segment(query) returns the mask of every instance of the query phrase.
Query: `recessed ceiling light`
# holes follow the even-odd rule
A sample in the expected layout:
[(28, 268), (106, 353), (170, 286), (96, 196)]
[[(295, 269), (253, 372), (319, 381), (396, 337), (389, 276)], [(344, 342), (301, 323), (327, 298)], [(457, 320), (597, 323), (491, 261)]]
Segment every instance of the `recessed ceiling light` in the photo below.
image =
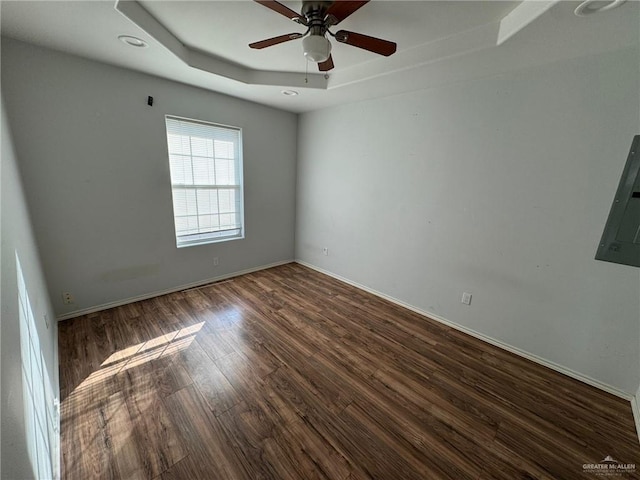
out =
[(597, 13), (608, 11), (618, 7), (622, 5), (627, 0), (586, 0), (579, 5), (574, 11), (575, 15), (580, 16), (585, 16)]
[(119, 41), (120, 40), (124, 43), (130, 46), (140, 48), (144, 48), (148, 46), (146, 42), (143, 40), (139, 38), (133, 36), (125, 35), (122, 35), (118, 36)]
[(297, 96), (299, 93), (297, 91), (293, 90), (283, 90), (281, 93), (286, 96)]

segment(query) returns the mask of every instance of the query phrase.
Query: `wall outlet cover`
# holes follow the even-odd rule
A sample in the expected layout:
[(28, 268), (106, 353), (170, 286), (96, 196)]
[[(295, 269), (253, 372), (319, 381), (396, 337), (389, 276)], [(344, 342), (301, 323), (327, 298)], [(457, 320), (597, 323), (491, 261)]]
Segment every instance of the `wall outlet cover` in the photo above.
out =
[(462, 296), (462, 298), (461, 302), (464, 304), (469, 305), (471, 304), (472, 294), (467, 292), (464, 292)]
[(63, 292), (62, 295), (63, 303), (66, 305), (72, 304), (74, 303), (74, 299), (72, 294), (68, 292)]

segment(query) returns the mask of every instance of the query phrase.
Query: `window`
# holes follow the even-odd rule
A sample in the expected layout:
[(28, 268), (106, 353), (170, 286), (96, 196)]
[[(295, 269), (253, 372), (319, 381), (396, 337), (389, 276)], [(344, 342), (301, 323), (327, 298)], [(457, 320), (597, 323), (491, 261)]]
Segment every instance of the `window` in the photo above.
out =
[(59, 424), (58, 403), (52, 387), (41, 347), (31, 304), (17, 251), (15, 255), (16, 261), (21, 352), (25, 430), (28, 456), (36, 479), (59, 479)]
[(168, 148), (172, 189), (174, 218), (177, 246), (182, 247), (232, 239), (243, 238), (243, 207), (241, 130), (238, 128), (168, 116), (166, 121)]

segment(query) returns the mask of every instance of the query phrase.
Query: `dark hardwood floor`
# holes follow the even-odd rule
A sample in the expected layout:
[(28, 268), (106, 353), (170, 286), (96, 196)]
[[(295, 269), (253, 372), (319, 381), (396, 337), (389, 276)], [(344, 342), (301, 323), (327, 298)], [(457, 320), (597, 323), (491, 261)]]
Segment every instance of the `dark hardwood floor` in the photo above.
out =
[(636, 463), (638, 472), (616, 478), (639, 478), (640, 450), (629, 403), (297, 264), (288, 264), (204, 287), (159, 297), (62, 322), (59, 329), (62, 408), (62, 479), (221, 479), (359, 480), (364, 479), (600, 479), (583, 470), (583, 464), (598, 463), (608, 455), (625, 464)]

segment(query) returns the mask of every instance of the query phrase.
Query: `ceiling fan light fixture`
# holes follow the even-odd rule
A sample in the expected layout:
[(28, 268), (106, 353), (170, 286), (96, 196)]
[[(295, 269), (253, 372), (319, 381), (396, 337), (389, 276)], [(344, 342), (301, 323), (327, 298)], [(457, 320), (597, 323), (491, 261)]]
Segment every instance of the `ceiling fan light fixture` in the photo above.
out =
[(325, 36), (321, 35), (309, 35), (302, 40), (304, 56), (309, 60), (318, 63), (324, 62), (329, 58), (331, 51), (331, 44)]

